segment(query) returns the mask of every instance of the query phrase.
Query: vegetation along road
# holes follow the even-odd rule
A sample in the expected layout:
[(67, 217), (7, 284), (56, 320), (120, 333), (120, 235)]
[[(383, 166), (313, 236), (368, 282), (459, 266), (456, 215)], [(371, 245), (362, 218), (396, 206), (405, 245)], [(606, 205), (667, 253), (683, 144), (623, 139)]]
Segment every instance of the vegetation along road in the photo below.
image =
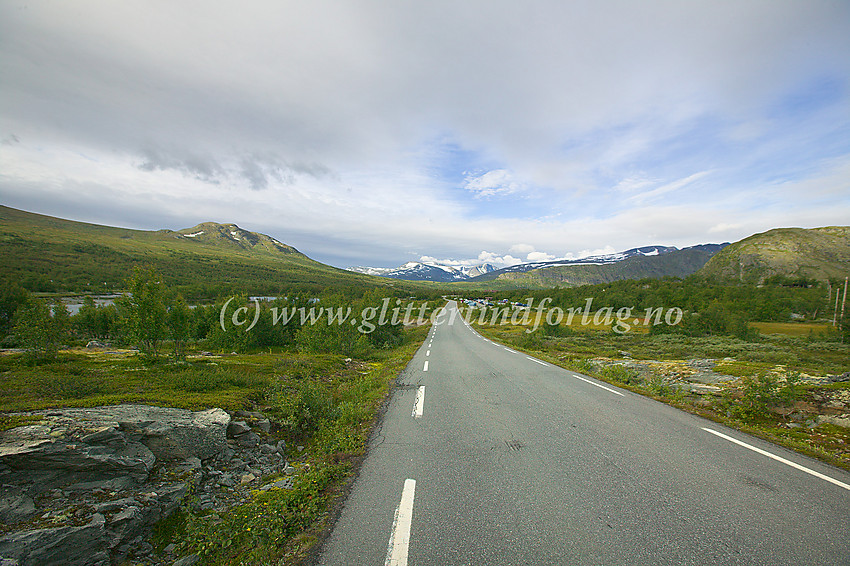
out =
[(850, 473), (628, 391), (543, 362), (482, 337), (459, 318), (450, 320), (457, 303), (451, 302), (400, 379), (382, 423), (371, 439), (369, 454), (318, 560), (323, 565), (382, 564), (703, 564), (850, 564)]

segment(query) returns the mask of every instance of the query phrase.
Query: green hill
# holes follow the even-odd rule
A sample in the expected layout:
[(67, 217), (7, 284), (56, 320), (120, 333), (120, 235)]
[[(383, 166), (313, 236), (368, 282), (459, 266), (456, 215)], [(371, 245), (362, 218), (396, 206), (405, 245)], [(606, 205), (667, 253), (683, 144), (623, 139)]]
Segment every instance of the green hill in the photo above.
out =
[(238, 291), (254, 294), (274, 294), (294, 288), (309, 290), (385, 287), (412, 289), (423, 286), (354, 273), (314, 261), (293, 248), (266, 235), (244, 230), (233, 224), (204, 223), (189, 229), (146, 231), (104, 226), (61, 219), (0, 206), (0, 279), (11, 279), (34, 291), (106, 292), (122, 288), (134, 265), (149, 264), (157, 268), (169, 283), (191, 296), (211, 296)]
[(736, 282), (751, 283), (762, 283), (768, 278), (776, 276), (819, 280), (842, 279), (850, 274), (850, 226), (835, 226), (811, 229), (793, 228), (780, 228), (757, 234), (730, 245), (714, 256), (697, 274), (722, 283)]

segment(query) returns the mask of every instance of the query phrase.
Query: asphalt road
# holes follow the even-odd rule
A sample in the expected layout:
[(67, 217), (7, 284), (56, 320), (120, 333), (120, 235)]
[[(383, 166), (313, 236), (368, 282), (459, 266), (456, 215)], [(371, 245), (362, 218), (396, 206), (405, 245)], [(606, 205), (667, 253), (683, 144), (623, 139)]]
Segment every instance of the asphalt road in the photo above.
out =
[(575, 565), (656, 564), (850, 565), (850, 474), (841, 470), (632, 393), (540, 361), (486, 340), (459, 319), (439, 321), (402, 376), (340, 517), (318, 560), (321, 565)]

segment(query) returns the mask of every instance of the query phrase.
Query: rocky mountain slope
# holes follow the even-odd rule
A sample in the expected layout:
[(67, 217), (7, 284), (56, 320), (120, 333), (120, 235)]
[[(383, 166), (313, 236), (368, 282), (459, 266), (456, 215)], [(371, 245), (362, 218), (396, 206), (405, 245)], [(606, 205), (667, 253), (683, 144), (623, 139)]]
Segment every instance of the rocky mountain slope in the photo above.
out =
[(780, 228), (757, 234), (730, 245), (710, 259), (698, 273), (719, 282), (733, 282), (760, 283), (772, 276), (780, 276), (821, 280), (842, 279), (850, 274), (850, 226), (834, 226), (810, 229), (794, 228)]

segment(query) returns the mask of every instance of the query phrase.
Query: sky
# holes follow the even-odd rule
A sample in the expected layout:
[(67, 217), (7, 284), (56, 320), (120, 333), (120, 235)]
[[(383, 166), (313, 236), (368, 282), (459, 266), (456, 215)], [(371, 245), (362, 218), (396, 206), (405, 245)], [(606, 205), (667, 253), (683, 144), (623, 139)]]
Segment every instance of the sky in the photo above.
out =
[(418, 259), (465, 267), (488, 261), (499, 267), (521, 262), (578, 257), (648, 245), (685, 246), (733, 241), (776, 227), (850, 224), (850, 2), (842, 0), (536, 1), (180, 1), (0, 1), (0, 204), (80, 221), (140, 229), (187, 228), (206, 221), (229, 223), (278, 238), (317, 260), (340, 267), (359, 265), (393, 267)]

